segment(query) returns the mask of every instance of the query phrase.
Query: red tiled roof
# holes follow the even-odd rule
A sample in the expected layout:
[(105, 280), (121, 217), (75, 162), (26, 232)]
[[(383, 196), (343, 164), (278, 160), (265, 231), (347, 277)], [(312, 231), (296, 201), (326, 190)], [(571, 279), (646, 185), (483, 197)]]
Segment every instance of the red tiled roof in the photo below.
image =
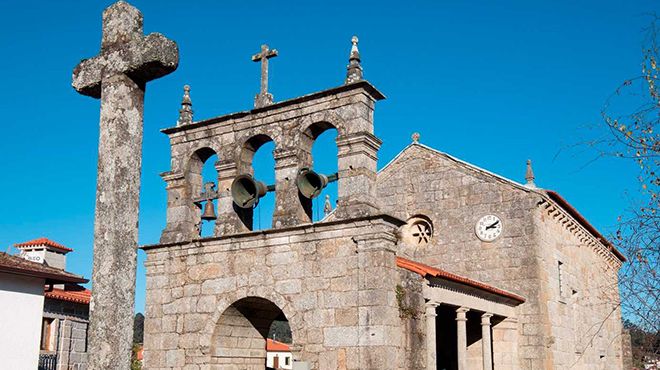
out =
[(12, 256), (4, 252), (0, 252), (0, 272), (19, 275), (44, 278), (48, 284), (59, 283), (87, 283), (88, 280), (80, 276), (56, 268), (50, 267), (40, 263), (32, 262), (16, 256)]
[(25, 247), (33, 247), (45, 245), (46, 246), (66, 252), (70, 252), (74, 250), (44, 237), (43, 237), (21, 243), (14, 244), (14, 246), (18, 248)]
[(504, 297), (517, 301), (521, 303), (525, 302), (524, 298), (513, 293), (467, 278), (442, 270), (417, 262), (400, 257), (396, 257), (396, 263), (398, 267), (403, 268), (418, 274), (423, 277), (431, 276), (440, 278), (462, 284)]
[(559, 194), (557, 192), (550, 190), (546, 190), (546, 194), (554, 201), (557, 203), (574, 218), (586, 229), (595, 237), (608, 247), (609, 249), (620, 261), (625, 262), (626, 260), (625, 256), (621, 252), (617, 250), (615, 246), (601, 234), (599, 233), (597, 229), (590, 224), (572, 205)]
[(85, 304), (89, 304), (91, 299), (91, 291), (81, 286), (77, 285), (66, 285), (65, 289), (61, 289), (55, 288), (50, 289), (49, 290), (47, 286), (43, 297), (52, 299), (72, 302)]
[(272, 352), (289, 352), (290, 350), (289, 345), (286, 344), (269, 338), (267, 340), (266, 346), (266, 350)]

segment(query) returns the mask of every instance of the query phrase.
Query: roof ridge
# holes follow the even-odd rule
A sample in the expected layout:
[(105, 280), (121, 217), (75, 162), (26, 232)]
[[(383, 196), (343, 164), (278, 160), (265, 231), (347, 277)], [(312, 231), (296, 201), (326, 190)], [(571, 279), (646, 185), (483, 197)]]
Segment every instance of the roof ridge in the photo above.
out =
[(17, 248), (23, 247), (38, 246), (43, 245), (48, 246), (52, 248), (59, 249), (63, 251), (70, 252), (74, 250), (67, 247), (44, 236), (38, 238), (26, 241), (27, 242), (17, 243), (13, 246)]
[(457, 163), (477, 172), (493, 177), (517, 188), (529, 192), (534, 192), (538, 193), (544, 189), (532, 189), (514, 180), (485, 169), (447, 153), (418, 142), (413, 142), (405, 147), (391, 160), (377, 172), (379, 174), (395, 163), (407, 150), (415, 146), (431, 151), (433, 153), (441, 155)]

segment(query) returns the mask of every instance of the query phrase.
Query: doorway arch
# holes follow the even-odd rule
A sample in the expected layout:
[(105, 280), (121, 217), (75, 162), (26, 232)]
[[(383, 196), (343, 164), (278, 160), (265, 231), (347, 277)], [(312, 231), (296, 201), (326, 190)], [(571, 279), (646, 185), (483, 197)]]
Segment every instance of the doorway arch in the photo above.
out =
[[(281, 334), (281, 326), (276, 323), (289, 322), (282, 309), (268, 299), (257, 297), (246, 297), (236, 301), (226, 308), (219, 318), (214, 329), (211, 346), (211, 363), (225, 365), (229, 368), (235, 367), (248, 370), (262, 370), (267, 369), (266, 365), (267, 355), (266, 347), (267, 339), (272, 336), (272, 328), (277, 325)], [(291, 329), (286, 325), (289, 331), (288, 336), (291, 339)]]

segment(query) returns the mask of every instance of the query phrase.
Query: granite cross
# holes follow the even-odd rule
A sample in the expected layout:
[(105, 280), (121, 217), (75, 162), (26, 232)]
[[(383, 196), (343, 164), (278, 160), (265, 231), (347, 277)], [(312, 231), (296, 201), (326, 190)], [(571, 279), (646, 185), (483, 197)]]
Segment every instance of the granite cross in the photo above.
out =
[(94, 235), (94, 254), (92, 280), (93, 288), (90, 312), (88, 363), (90, 370), (130, 368), (135, 287), (139, 200), (142, 145), (144, 93), (147, 82), (173, 72), (178, 67), (178, 49), (176, 43), (156, 33), (145, 36), (143, 32), (143, 17), (139, 10), (125, 2), (119, 1), (106, 9), (103, 14), (103, 30), (100, 55), (82, 61), (73, 71), (72, 85), (81, 94), (101, 99), (99, 146)]
[(268, 93), (268, 59), (269, 59), (278, 55), (277, 49), (269, 49), (268, 45), (261, 45), (261, 52), (252, 56), (252, 61), (257, 62), (261, 61), (261, 84), (260, 93), (256, 95), (255, 100), (255, 108), (260, 108), (272, 104), (273, 100), (272, 94)]

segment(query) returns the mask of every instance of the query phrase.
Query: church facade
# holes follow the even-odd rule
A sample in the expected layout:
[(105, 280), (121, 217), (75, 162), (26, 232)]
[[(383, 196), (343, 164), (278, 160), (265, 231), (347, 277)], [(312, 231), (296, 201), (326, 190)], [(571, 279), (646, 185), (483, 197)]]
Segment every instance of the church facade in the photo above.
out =
[[(374, 135), (374, 108), (385, 96), (363, 78), (357, 41), (354, 37), (345, 84), (341, 86), (277, 103), (267, 91), (267, 61), (278, 53), (265, 47), (252, 59), (262, 63), (262, 89), (251, 110), (194, 122), (188, 87), (176, 126), (163, 130), (171, 142), (171, 169), (162, 175), (167, 185), (167, 222), (159, 244), (145, 246), (147, 282), (144, 361), (145, 369), (264, 369), (266, 365), (266, 341), (273, 321), (288, 321), (291, 332), (292, 369), (622, 369), (622, 330), (616, 272), (626, 259), (559, 194), (535, 187), (530, 166), (526, 184), (517, 183), (420, 144), (418, 137), (383, 169), (376, 168), (381, 141)], [(327, 129), (337, 129), (337, 174), (321, 176), (313, 172), (312, 144)], [(269, 187), (253, 178), (252, 156), (263, 144), (274, 141), (275, 184)], [(276, 192), (272, 229), (253, 231), (253, 206), (266, 191)], [(313, 199), (329, 180), (337, 180), (337, 206), (321, 221), (313, 222)], [(203, 184), (202, 165), (216, 154), (217, 181), (210, 186)], [(215, 220), (214, 236), (200, 237), (201, 220)]]

